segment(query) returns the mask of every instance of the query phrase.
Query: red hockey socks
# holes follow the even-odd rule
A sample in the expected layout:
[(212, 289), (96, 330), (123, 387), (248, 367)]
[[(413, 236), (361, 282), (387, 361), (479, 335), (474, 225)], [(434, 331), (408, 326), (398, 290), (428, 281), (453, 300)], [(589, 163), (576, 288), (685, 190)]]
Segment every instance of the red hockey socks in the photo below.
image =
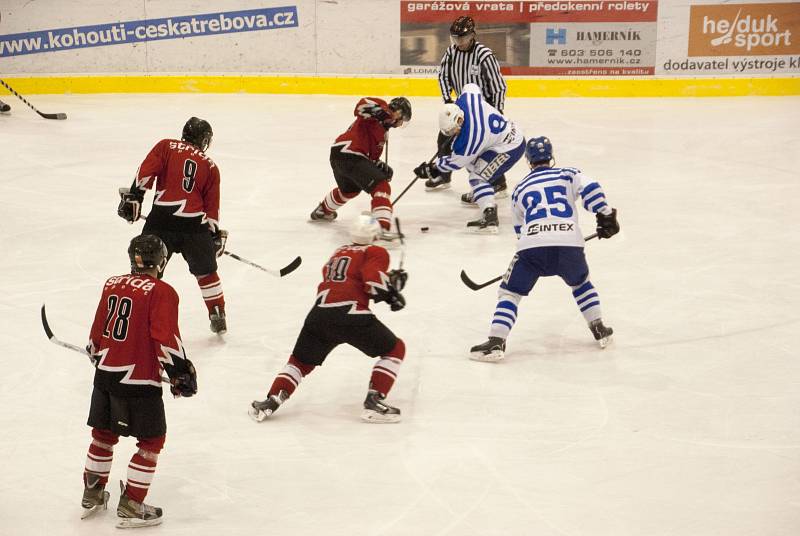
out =
[(292, 355), (282, 370), (275, 379), (269, 391), (269, 396), (276, 395), (282, 390), (291, 395), (299, 385), (304, 377), (308, 375), (316, 366), (310, 365), (301, 362), (296, 357)]
[(392, 206), (390, 198), (391, 190), (390, 184), (386, 181), (380, 181), (373, 189), (370, 193), (372, 197), (371, 205), (372, 215), (378, 222), (384, 231), (389, 231), (391, 227), (392, 211)]
[(84, 484), (89, 485), (87, 480), (89, 473), (99, 477), (99, 483), (103, 488), (108, 481), (113, 458), (113, 447), (118, 441), (118, 436), (107, 430), (92, 428), (92, 435), (93, 439), (89, 447), (84, 474)]
[(385, 397), (391, 389), (395, 381), (405, 355), (405, 347), (404, 342), (398, 338), (396, 343), (392, 350), (385, 355), (380, 357), (373, 367), (370, 383), (370, 388), (376, 390)]
[(221, 281), (216, 272), (211, 274), (197, 277), (198, 284), (199, 284), (204, 301), (210, 313), (214, 312), (214, 307), (219, 306), (224, 312), (225, 301)]
[(351, 193), (342, 193), (337, 186), (326, 195), (322, 202), (322, 207), (326, 214), (329, 214), (336, 211), (347, 203), (351, 199), (357, 196), (359, 192)]
[(128, 465), (126, 493), (130, 499), (140, 503), (144, 502), (154, 475), (159, 452), (163, 447), (165, 436), (154, 438), (140, 439), (137, 443), (139, 449), (132, 457)]

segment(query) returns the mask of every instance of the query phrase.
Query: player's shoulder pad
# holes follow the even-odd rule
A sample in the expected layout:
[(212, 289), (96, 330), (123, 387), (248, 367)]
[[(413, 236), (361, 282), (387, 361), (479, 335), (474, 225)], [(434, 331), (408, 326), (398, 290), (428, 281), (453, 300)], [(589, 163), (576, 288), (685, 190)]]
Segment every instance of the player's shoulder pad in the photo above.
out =
[(469, 83), (465, 85), (464, 85), (462, 89), (462, 96), (463, 94), (472, 93), (477, 94), (482, 96), (482, 91), (479, 86), (473, 83)]

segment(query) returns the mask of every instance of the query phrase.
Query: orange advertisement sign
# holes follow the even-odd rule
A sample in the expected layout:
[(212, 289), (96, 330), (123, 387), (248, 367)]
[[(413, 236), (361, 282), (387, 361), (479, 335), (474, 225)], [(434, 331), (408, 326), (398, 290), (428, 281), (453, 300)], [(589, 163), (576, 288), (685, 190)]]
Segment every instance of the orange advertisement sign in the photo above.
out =
[(744, 56), (800, 54), (800, 2), (785, 3), (737, 4), (711, 5), (695, 5), (690, 7), (690, 16), (688, 56)]

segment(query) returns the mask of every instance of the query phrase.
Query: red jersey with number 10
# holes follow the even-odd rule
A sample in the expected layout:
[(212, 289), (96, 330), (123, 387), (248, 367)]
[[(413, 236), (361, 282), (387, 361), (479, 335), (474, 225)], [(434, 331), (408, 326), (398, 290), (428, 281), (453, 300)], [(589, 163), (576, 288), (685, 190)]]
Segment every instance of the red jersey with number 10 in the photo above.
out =
[(94, 381), (94, 385), (119, 396), (161, 396), (161, 371), (164, 367), (171, 377), (186, 370), (185, 355), (178, 327), (178, 295), (170, 285), (146, 274), (129, 274), (109, 278), (105, 284), (90, 333), (90, 350), (99, 359)]
[[(219, 225), (220, 189), (220, 176), (218, 167), (204, 152), (188, 142), (172, 139), (163, 139), (154, 146), (140, 166), (135, 179), (137, 189), (151, 189), (155, 182), (155, 197), (152, 207), (160, 212), (168, 211), (175, 224), (185, 229), (187, 225), (193, 222), (198, 226), (205, 223), (213, 233), (217, 230)], [(159, 218), (163, 219), (164, 214), (157, 214)]]
[(390, 260), (388, 251), (382, 247), (374, 245), (359, 245), (353, 244), (338, 248), (331, 257), (322, 270), (323, 280), (318, 287), (318, 306), (325, 307), (351, 306), (350, 314), (371, 314), (369, 307), (369, 299), (373, 296), (375, 287), (388, 291), (389, 279), (387, 272)]

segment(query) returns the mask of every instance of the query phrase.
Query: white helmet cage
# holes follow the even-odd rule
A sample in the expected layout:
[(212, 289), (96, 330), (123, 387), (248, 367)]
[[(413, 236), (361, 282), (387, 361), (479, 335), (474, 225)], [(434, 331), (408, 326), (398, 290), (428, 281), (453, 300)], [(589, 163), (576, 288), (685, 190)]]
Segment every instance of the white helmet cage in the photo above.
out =
[(445, 135), (450, 136), (454, 134), (463, 123), (464, 113), (462, 109), (453, 103), (446, 103), (439, 113), (439, 127), (441, 132)]

